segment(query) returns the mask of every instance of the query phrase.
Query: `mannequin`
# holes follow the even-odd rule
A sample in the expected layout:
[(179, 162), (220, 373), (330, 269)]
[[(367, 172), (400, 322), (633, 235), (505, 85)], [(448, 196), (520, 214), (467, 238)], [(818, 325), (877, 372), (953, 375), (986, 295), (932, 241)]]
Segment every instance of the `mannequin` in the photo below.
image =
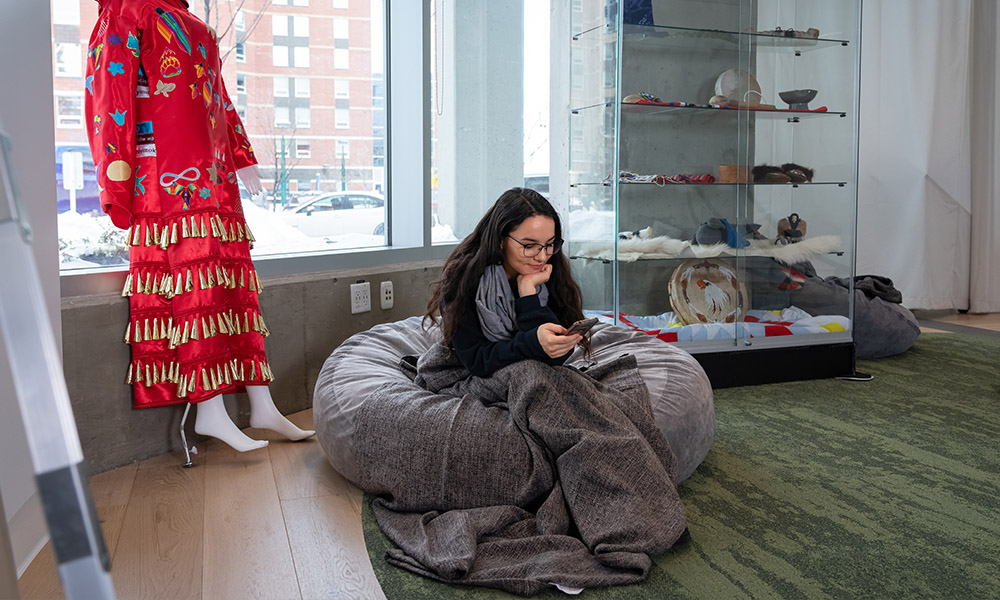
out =
[(251, 194), (261, 191), (260, 175), (249, 139), (223, 84), (216, 33), (187, 10), (187, 0), (98, 0), (100, 12), (88, 46), (85, 102), (87, 131), (97, 173), (102, 209), (117, 227), (129, 230), (130, 267), (122, 295), (129, 298), (130, 316), (124, 339), (133, 351), (126, 382), (132, 384), (136, 409), (185, 403), (197, 404), (196, 432), (222, 440), (240, 452), (262, 447), (268, 442), (249, 439), (229, 418), (222, 403), (223, 394), (247, 391), (251, 406), (251, 426), (271, 429), (294, 441), (314, 434), (300, 429), (279, 414), (267, 386), (273, 377), (262, 342), (269, 333), (259, 307), (260, 282), (249, 256), (253, 238), (243, 216), (237, 176)]
[[(267, 446), (268, 440), (255, 440), (247, 436), (233, 423), (225, 409), (222, 396), (218, 395), (198, 404), (195, 425), (195, 430), (198, 434), (219, 439), (238, 451), (243, 452)], [(272, 430), (291, 440), (296, 441), (312, 436), (315, 430), (302, 430), (289, 421), (277, 410), (267, 386), (248, 386), (246, 390), (251, 404), (251, 427)], [(263, 189), (257, 164), (237, 169), (237, 176), (251, 195), (258, 195)]]

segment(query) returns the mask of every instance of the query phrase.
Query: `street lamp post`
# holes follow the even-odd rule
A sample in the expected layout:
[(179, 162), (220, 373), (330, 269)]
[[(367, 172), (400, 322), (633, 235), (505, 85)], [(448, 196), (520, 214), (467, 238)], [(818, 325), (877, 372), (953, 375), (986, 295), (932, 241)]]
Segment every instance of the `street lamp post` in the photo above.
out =
[(280, 184), (280, 195), (282, 208), (283, 207), (287, 206), (287, 194), (288, 186), (286, 166), (286, 147), (285, 128), (281, 128), (281, 145), (280, 168), (281, 173)]

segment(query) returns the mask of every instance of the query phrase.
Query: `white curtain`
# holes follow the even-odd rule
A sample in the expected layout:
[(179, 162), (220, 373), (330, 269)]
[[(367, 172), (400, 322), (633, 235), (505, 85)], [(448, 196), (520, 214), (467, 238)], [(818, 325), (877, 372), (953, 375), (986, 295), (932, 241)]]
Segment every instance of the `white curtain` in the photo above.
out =
[(1000, 179), (994, 176), (1000, 166), (996, 69), (998, 50), (996, 33), (997, 17), (996, 0), (867, 0), (863, 12), (859, 187), (858, 274), (889, 275), (903, 294), (903, 304), (912, 309), (969, 309), (974, 312), (1000, 312), (1000, 278), (990, 276), (1000, 258), (1000, 214), (995, 205), (1000, 192)]
[(1000, 78), (997, 74), (997, 66), (1000, 62), (1000, 46), (996, 32), (1000, 21), (1000, 15), (995, 0), (974, 0), (973, 4), (972, 119), (972, 210), (969, 308), (971, 312), (1000, 312), (1000, 275), (996, 273), (1000, 265), (1000, 144)]

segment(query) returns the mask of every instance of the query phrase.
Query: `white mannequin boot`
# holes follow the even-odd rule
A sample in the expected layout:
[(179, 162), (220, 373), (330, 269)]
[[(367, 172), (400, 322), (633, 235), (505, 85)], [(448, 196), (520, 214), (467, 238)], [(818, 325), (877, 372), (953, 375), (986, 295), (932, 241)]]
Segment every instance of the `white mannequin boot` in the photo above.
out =
[(293, 441), (302, 440), (315, 434), (315, 430), (302, 430), (291, 422), (279, 412), (274, 403), (267, 385), (247, 385), (246, 389), (251, 405), (250, 425), (255, 428), (271, 430)]
[[(244, 452), (268, 446), (268, 440), (255, 440), (247, 436), (237, 428), (225, 410), (222, 395), (219, 395), (197, 404), (197, 414), (194, 428), (196, 433), (221, 440), (237, 451)], [(315, 434), (315, 430), (303, 430), (293, 424), (279, 412), (273, 402), (268, 385), (247, 385), (246, 389), (251, 405), (250, 425), (255, 428), (271, 430), (293, 441), (305, 439)]]
[(197, 411), (194, 429), (196, 433), (205, 436), (214, 437), (224, 442), (238, 452), (244, 452), (268, 446), (268, 441), (251, 439), (238, 429), (226, 411), (221, 394), (197, 404)]

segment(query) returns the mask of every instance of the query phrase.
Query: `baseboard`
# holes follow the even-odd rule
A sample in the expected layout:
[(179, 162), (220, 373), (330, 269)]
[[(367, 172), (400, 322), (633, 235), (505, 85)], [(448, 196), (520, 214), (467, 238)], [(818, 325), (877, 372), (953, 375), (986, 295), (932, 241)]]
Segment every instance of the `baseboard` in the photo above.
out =
[(36, 491), (12, 516), (7, 523), (11, 546), (18, 577), (20, 577), (48, 541), (49, 537), (47, 526), (38, 493)]

